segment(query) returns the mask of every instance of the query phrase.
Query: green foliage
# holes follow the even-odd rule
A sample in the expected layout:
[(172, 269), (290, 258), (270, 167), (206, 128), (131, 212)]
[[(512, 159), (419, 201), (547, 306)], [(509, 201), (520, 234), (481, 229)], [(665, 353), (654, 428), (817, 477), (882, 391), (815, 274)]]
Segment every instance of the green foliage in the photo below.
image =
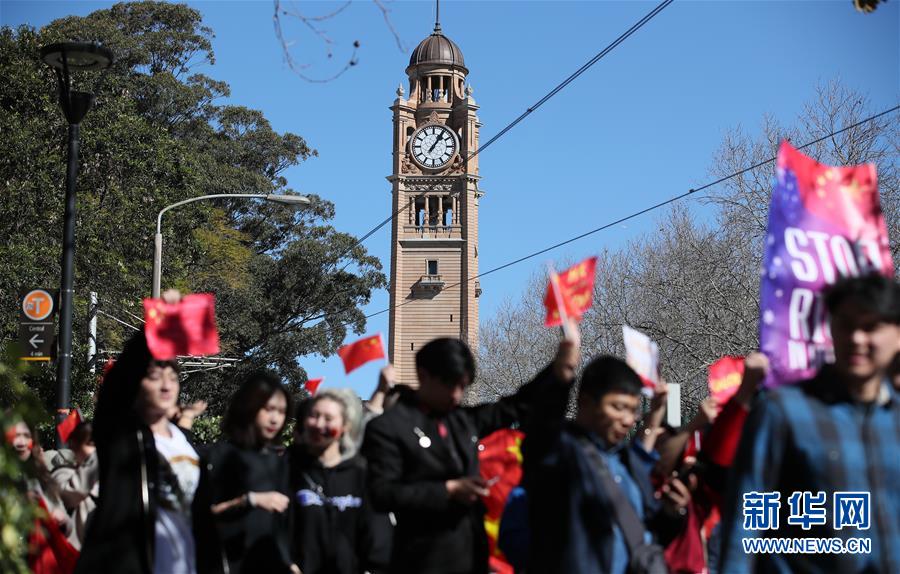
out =
[(201, 444), (211, 444), (217, 442), (221, 437), (221, 425), (222, 417), (214, 415), (210, 416), (203, 415), (194, 420), (191, 430), (193, 432), (195, 441)]
[[(185, 5), (160, 2), (129, 2), (85, 16), (59, 19), (41, 29), (0, 27), (0, 178), (4, 187), (0, 203), (0, 307), (11, 311), (0, 315), (0, 339), (16, 337), (16, 295), (24, 287), (54, 287), (59, 285), (66, 153), (66, 124), (56, 101), (56, 78), (37, 56), (41, 45), (66, 39), (97, 40), (113, 50), (117, 61), (107, 72), (74, 78), (76, 89), (93, 91), (98, 99), (81, 126), (80, 172), (78, 177), (74, 371), (73, 403), (89, 408), (98, 375), (89, 374), (84, 363), (88, 292), (98, 292), (102, 311), (135, 325), (142, 314), (141, 299), (149, 295), (156, 216), (163, 207), (185, 198), (222, 193), (292, 193), (282, 171), (317, 155), (300, 135), (276, 133), (261, 111), (218, 102), (230, 92), (227, 84), (198, 72), (214, 64), (210, 29), (203, 26), (199, 12)], [(307, 378), (296, 358), (309, 353), (333, 354), (346, 334), (345, 324), (362, 333), (366, 322), (359, 307), (369, 301), (372, 290), (386, 285), (380, 262), (355, 243), (355, 238), (331, 227), (334, 205), (313, 195), (313, 206), (299, 211), (282, 205), (242, 200), (203, 201), (173, 209), (164, 218), (163, 284), (187, 291), (215, 293), (223, 355), (243, 359), (236, 369), (191, 374), (183, 386), (186, 400), (202, 398), (210, 402), (212, 415), (220, 412), (243, 372), (260, 367), (274, 369), (296, 392)], [(101, 314), (98, 327), (99, 349), (117, 352), (132, 330)], [(27, 378), (47, 406), (54, 404), (54, 366), (45, 364)]]
[[(222, 438), (221, 426), (222, 420), (222, 416), (213, 415), (211, 416), (203, 415), (194, 420), (191, 430), (194, 436), (195, 441), (200, 444), (212, 444), (218, 441)], [(291, 445), (295, 423), (294, 419), (287, 421), (282, 437), (282, 442), (286, 445)]]
[[(0, 446), (0, 550), (0, 573), (23, 574), (29, 571), (26, 559), (27, 549), (27, 537), (33, 526), (37, 508), (24, 494), (25, 477), (22, 466), (11, 445), (5, 439)], [(0, 399), (10, 407), (3, 411), (3, 433), (16, 421), (23, 420), (35, 425), (48, 418), (36, 396), (29, 390), (22, 380), (27, 368), (26, 363), (19, 361), (12, 345), (6, 345), (0, 360)]]

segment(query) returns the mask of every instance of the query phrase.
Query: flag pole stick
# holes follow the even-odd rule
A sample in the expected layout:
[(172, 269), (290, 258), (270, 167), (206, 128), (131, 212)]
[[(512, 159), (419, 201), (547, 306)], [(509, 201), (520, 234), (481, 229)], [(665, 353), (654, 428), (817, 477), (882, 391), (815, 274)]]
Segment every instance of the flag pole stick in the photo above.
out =
[(557, 306), (558, 311), (561, 321), (561, 327), (565, 338), (570, 339), (571, 335), (568, 316), (560, 290), (558, 282), (558, 276), (553, 267), (552, 264), (548, 264), (548, 268), (550, 276), (551, 287)]

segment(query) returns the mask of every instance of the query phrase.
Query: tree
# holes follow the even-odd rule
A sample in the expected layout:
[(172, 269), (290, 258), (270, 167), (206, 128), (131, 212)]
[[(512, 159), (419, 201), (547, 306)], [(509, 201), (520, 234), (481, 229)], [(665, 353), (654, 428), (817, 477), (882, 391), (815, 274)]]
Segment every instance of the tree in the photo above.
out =
[[(82, 125), (81, 169), (79, 173), (76, 268), (76, 355), (73, 398), (81, 407), (89, 407), (94, 382), (85, 371), (84, 352), (88, 292), (97, 291), (103, 311), (132, 325), (142, 317), (141, 298), (149, 294), (156, 213), (165, 206), (185, 198), (214, 193), (292, 193), (282, 172), (316, 155), (300, 135), (276, 133), (261, 111), (217, 102), (230, 91), (227, 84), (193, 70), (200, 64), (213, 65), (212, 30), (203, 26), (199, 12), (184, 5), (156, 2), (121, 3), (83, 17), (64, 17), (39, 30), (28, 27), (0, 29), (0, 69), (6, 79), (0, 87), (0, 177), (5, 191), (0, 202), (0, 305), (15, 310), (17, 291), (23, 286), (55, 286), (59, 283), (65, 154), (65, 123), (55, 100), (56, 79), (37, 56), (40, 45), (71, 39), (99, 41), (114, 51), (117, 60), (110, 70), (87, 80), (98, 101)], [(313, 206), (296, 212), (279, 205), (241, 201), (199, 202), (167, 213), (165, 223), (164, 283), (184, 290), (215, 292), (223, 355), (242, 359), (235, 372), (192, 373), (183, 387), (188, 395), (210, 399), (213, 413), (220, 412), (242, 370), (260, 367), (272, 368), (298, 391), (307, 377), (296, 358), (307, 353), (332, 354), (348, 329), (361, 333), (366, 322), (359, 306), (368, 303), (372, 290), (386, 285), (380, 262), (358, 245), (355, 238), (330, 226), (335, 206), (313, 195)], [(132, 330), (102, 315), (99, 334), (101, 349), (116, 351)], [(48, 367), (30, 381), (46, 404), (53, 404), (53, 373)], [(3, 340), (16, 337), (15, 313), (5, 313), (0, 323)]]
[[(618, 252), (605, 252), (599, 255), (593, 307), (586, 315), (582, 324), (585, 358), (603, 353), (624, 354), (620, 329), (624, 323), (644, 332), (659, 343), (663, 378), (682, 385), (682, 412), (690, 417), (706, 394), (706, 368), (724, 354), (744, 354), (758, 347), (759, 279), (774, 165), (771, 161), (726, 182), (704, 199), (716, 216), (710, 225), (697, 224), (685, 206), (677, 206), (660, 218), (657, 231), (630, 243)], [(481, 329), (480, 356), (481, 380), (472, 391), (476, 396), (486, 398), (510, 392), (541, 369), (551, 359), (557, 335), (543, 328), (541, 303), (547, 278), (540, 273), (532, 278), (518, 302), (508, 302)], [(760, 136), (753, 138), (738, 128), (727, 135), (714, 157), (711, 176), (721, 178), (774, 157), (780, 142), (787, 137), (798, 146), (854, 124), (874, 113), (866, 98), (834, 81), (818, 87), (816, 97), (793, 127), (787, 129), (768, 117), (764, 118)], [(900, 186), (898, 179), (898, 151), (900, 147), (900, 128), (893, 114), (865, 123), (802, 150), (825, 164), (848, 165), (870, 162), (876, 163), (882, 204), (890, 237), (896, 238), (900, 232)], [(895, 266), (900, 262), (897, 241), (891, 243)]]

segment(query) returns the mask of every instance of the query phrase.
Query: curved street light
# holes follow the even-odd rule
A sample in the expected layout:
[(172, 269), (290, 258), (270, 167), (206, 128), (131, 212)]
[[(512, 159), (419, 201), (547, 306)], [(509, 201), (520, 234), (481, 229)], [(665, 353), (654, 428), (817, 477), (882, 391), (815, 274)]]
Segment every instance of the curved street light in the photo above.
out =
[(157, 299), (160, 295), (161, 278), (162, 244), (161, 223), (163, 215), (168, 211), (179, 206), (203, 200), (226, 198), (240, 198), (261, 199), (279, 204), (298, 206), (311, 204), (309, 198), (299, 195), (255, 194), (212, 194), (191, 198), (174, 203), (163, 208), (158, 214), (156, 230), (153, 269), (152, 297)]

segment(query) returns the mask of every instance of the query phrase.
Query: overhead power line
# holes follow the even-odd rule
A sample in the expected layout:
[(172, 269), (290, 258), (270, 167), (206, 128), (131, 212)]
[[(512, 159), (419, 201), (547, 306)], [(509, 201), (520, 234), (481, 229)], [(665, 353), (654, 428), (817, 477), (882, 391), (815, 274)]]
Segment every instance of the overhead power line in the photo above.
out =
[[(502, 137), (518, 124), (570, 84), (581, 75), (607, 55), (672, 3), (675, 0), (664, 0), (569, 76), (551, 90), (477, 149), (468, 154), (464, 161), (464, 165)], [(358, 239), (352, 242), (334, 261), (333, 267), (356, 247), (362, 243), (409, 208), (411, 202), (405, 202), (404, 206), (399, 208)], [(313, 317), (306, 318), (304, 322), (322, 319), (328, 314), (321, 314)], [(353, 261), (349, 261), (340, 270), (344, 271)]]
[[(673, 2), (675, 0), (664, 0), (583, 65), (503, 128), (477, 149), (471, 152), (464, 160), (464, 165), (501, 138), (514, 127), (570, 84), (642, 27)], [(410, 207), (408, 202), (378, 224), (349, 246), (335, 261), (339, 261), (367, 239)], [(346, 269), (349, 262), (341, 269)]]
[[(671, 204), (751, 171), (776, 160), (778, 156), (774, 156), (703, 185), (650, 206), (588, 231), (527, 254), (478, 274), (462, 280), (443, 289), (443, 292), (507, 268), (615, 226), (665, 206)], [(797, 147), (801, 150), (872, 121), (900, 110), (900, 104), (882, 112), (873, 115)], [(367, 320), (418, 300), (412, 299), (364, 316)], [(336, 325), (331, 329), (351, 325), (349, 322)]]
[(140, 331), (141, 329), (118, 318), (106, 312), (99, 308), (97, 311), (98, 314), (103, 315), (113, 320), (118, 323), (135, 331)]
[(577, 70), (519, 116), (496, 134), (465, 160), (467, 161), (491, 145), (537, 109), (566, 87), (620, 44), (642, 27), (675, 0), (664, 0), (652, 10)]

